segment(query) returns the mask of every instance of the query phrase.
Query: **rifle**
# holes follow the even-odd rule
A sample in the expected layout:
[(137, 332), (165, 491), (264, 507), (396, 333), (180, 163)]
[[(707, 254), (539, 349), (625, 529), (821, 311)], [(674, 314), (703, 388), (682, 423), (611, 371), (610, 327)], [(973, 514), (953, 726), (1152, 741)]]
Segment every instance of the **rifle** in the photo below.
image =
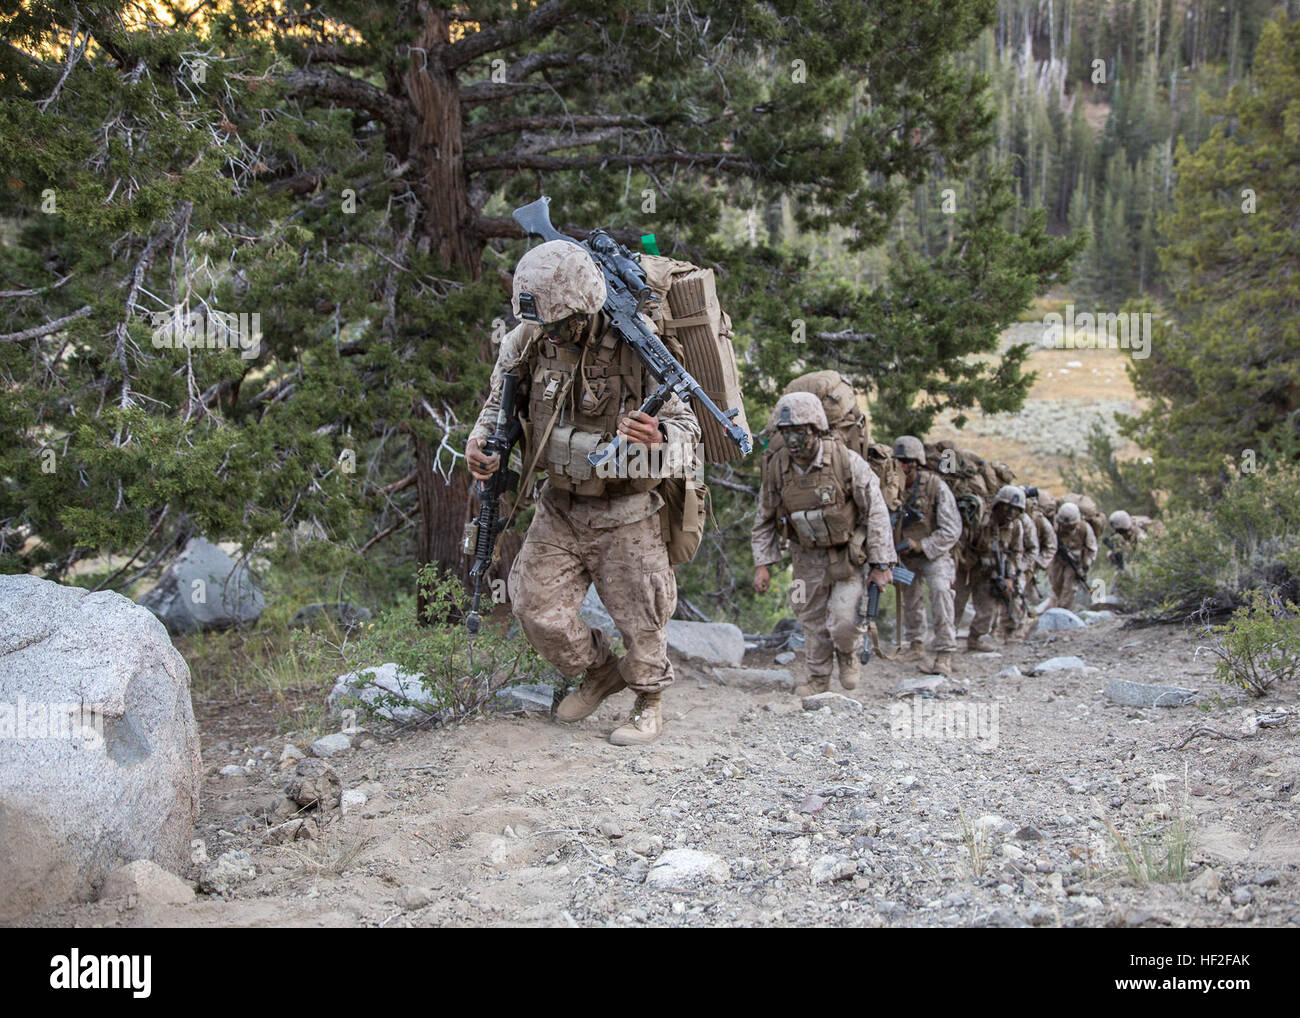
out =
[(858, 629), (866, 634), (859, 655), (860, 663), (865, 664), (869, 662), (873, 644), (879, 656), (888, 659), (880, 648), (876, 623), (878, 615), (880, 588), (872, 581), (858, 605)]
[(1062, 545), (1058, 544), (1056, 555), (1066, 561), (1070, 566), (1078, 581), (1086, 587), (1087, 583), (1086, 577), (1078, 561), (1069, 550)]
[(1003, 603), (1007, 608), (1008, 614), (1013, 621), (1019, 622), (1015, 608), (1015, 596), (1006, 590), (1005, 583), (1006, 579), (1015, 579), (1015, 574), (1011, 571), (1009, 562), (1001, 548), (999, 538), (995, 537), (992, 542), (992, 549), (995, 557), (996, 575), (990, 579), (990, 586), (993, 592)]
[[(603, 229), (594, 229), (580, 245), (588, 251), (604, 276), (607, 294), (603, 310), (622, 339), (630, 345), (646, 369), (661, 384), (642, 404), (640, 412), (655, 416), (674, 393), (686, 403), (692, 402), (710, 413), (721, 425), (730, 439), (746, 454), (752, 451), (752, 438), (733, 421), (740, 413), (739, 407), (724, 411), (717, 407), (694, 378), (641, 319), (640, 314), (652, 295), (643, 271), (629, 251)], [(515, 210), (512, 216), (526, 232), (545, 241), (558, 240), (580, 243), (557, 230), (549, 219), (550, 196), (543, 196), (533, 202)], [(622, 436), (617, 435), (602, 451), (590, 453), (588, 457), (593, 467), (600, 467), (617, 456), (623, 443)], [(526, 310), (521, 299), (521, 312)]]
[(474, 583), (472, 606), (466, 618), (467, 633), (472, 637), (479, 632), (481, 619), (479, 613), (482, 579), (492, 564), (498, 536), (509, 523), (509, 516), (503, 521), (500, 516), (500, 497), (516, 489), (519, 479), (518, 473), (508, 468), (512, 449), (522, 435), (522, 425), (515, 408), (518, 377), (513, 371), (504, 374), (501, 396), (495, 431), (483, 444), (480, 451), (486, 456), (498, 455), (500, 459), (497, 469), (488, 482), (475, 482), (475, 491), (480, 503), (479, 517), (466, 527), (465, 552), (473, 548), (474, 560), (469, 574)]

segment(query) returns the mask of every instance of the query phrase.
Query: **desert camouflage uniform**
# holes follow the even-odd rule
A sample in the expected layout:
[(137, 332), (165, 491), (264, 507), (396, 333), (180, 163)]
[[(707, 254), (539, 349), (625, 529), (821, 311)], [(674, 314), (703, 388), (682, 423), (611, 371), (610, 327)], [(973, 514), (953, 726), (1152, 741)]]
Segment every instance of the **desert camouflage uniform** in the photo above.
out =
[(924, 641), (926, 623), (922, 581), (927, 585), (935, 634), (933, 649), (936, 653), (950, 652), (956, 649), (954, 610), (954, 585), (956, 570), (952, 552), (962, 534), (962, 524), (953, 494), (937, 472), (920, 469), (917, 473), (916, 485), (905, 493), (904, 506), (912, 501), (923, 517), (921, 521), (902, 530), (902, 537), (912, 539), (921, 545), (921, 552), (903, 552), (901, 564), (916, 574), (913, 582), (903, 587), (903, 643)]
[[(1093, 529), (1084, 517), (1074, 523), (1063, 523), (1057, 515), (1056, 532), (1059, 547), (1070, 551), (1078, 562), (1085, 579), (1097, 553), (1098, 545)], [(1068, 609), (1072, 607), (1079, 587), (1085, 585), (1078, 580), (1071, 565), (1058, 554), (1049, 567), (1048, 573), (1053, 593), (1053, 604)]]
[[(811, 680), (829, 682), (836, 655), (840, 660), (842, 681), (846, 667), (856, 676), (858, 665), (855, 651), (861, 635), (857, 628), (857, 609), (864, 587), (863, 566), (853, 567), (847, 562), (847, 546), (828, 548), (805, 547), (792, 537), (790, 545), (794, 583), (791, 590), (791, 603), (801, 623), (806, 643), (806, 659)], [(888, 514), (882, 500), (878, 479), (863, 458), (834, 439), (821, 438), (813, 461), (805, 468), (789, 459), (790, 476), (802, 477), (830, 469), (833, 443), (849, 465), (850, 477), (842, 479), (851, 492), (858, 528), (865, 527), (867, 563), (888, 566), (896, 561)], [(774, 458), (762, 478), (756, 519), (751, 538), (755, 566), (768, 566), (781, 562), (779, 524), (782, 519), (782, 476)]]
[[(538, 468), (552, 471), (541, 493), (532, 522), (509, 575), (508, 590), (514, 614), (533, 648), (566, 677), (575, 677), (605, 660), (610, 650), (604, 632), (590, 628), (578, 610), (591, 582), (622, 636), (626, 651), (618, 666), (623, 679), (636, 693), (659, 693), (673, 682), (673, 670), (667, 655), (666, 625), (676, 606), (676, 580), (668, 559), (658, 514), (663, 502), (651, 479), (607, 481), (605, 494), (579, 494), (601, 486), (591, 479), (564, 482), (574, 491), (559, 490), (561, 460), (572, 459), (574, 472), (580, 472), (580, 438), (594, 429), (594, 415), (583, 412), (587, 396), (580, 381), (569, 385), (566, 404), (561, 407)], [(561, 354), (537, 336), (537, 327), (525, 322), (504, 337), (492, 375), (491, 391), (470, 437), (485, 438), (494, 430), (505, 372), (525, 360), (520, 389), (531, 381), (531, 448), (549, 417), (539, 385), (565, 372), (555, 362), (545, 371), (547, 354)], [(574, 360), (570, 376), (584, 364), (596, 384), (605, 383), (616, 366), (633, 369), (625, 342), (611, 342), (613, 331), (602, 313), (587, 345), (590, 356)], [(674, 396), (657, 414), (667, 441), (694, 449), (701, 433), (694, 411)], [(606, 423), (641, 403), (625, 390), (623, 407), (605, 406), (601, 412)], [(641, 369), (639, 383), (643, 391), (656, 383)], [(612, 429), (605, 428), (601, 439), (612, 438)]]
[(1024, 561), (1024, 530), (1020, 525), (1020, 518), (1009, 518), (999, 528), (990, 512), (981, 529), (971, 542), (971, 554), (975, 564), (969, 574), (969, 592), (975, 608), (975, 615), (969, 627), (968, 645), (990, 633), (996, 620), (1004, 636), (1012, 636), (1015, 630), (1015, 622), (1006, 611), (1002, 600), (992, 592), (990, 581), (996, 576), (996, 557), (992, 548), (996, 539), (1006, 560), (1015, 566)]

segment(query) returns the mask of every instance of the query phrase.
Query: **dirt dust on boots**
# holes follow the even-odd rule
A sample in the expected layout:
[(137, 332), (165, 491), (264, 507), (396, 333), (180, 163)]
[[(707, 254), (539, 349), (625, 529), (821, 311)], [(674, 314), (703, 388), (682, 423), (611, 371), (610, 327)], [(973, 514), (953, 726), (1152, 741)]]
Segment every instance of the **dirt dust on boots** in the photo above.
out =
[(912, 640), (908, 649), (902, 652), (897, 656), (896, 660), (900, 662), (920, 661), (925, 655), (925, 650), (923, 641), (919, 640)]
[(800, 698), (830, 691), (830, 675), (825, 676), (810, 676), (806, 682), (795, 688), (794, 694)]
[(853, 690), (858, 687), (860, 675), (860, 663), (855, 653), (842, 654), (837, 651), (836, 658), (838, 665), (838, 672), (839, 682), (844, 690)]
[(918, 666), (919, 670), (927, 674), (941, 674), (947, 677), (952, 677), (951, 653), (946, 651), (935, 652), (934, 657)]
[(641, 693), (637, 695), (633, 710), (628, 722), (613, 731), (609, 738), (610, 743), (617, 746), (628, 746), (649, 743), (658, 738), (662, 731), (663, 725), (660, 693)]
[(558, 722), (569, 723), (579, 721), (591, 715), (605, 698), (627, 687), (619, 670), (619, 657), (610, 651), (601, 663), (587, 670), (581, 683), (563, 699), (556, 710), (555, 717)]

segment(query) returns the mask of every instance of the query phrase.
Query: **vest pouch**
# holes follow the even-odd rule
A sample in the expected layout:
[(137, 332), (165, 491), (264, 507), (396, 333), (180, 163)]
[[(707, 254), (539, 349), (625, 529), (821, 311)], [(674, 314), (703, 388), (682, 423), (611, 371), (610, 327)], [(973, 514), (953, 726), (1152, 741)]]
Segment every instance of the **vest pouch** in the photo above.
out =
[(852, 579), (859, 571), (859, 567), (851, 563), (848, 544), (827, 549), (827, 577), (834, 582), (840, 582)]
[(798, 541), (805, 547), (827, 547), (830, 543), (830, 532), (822, 509), (798, 510), (790, 513), (788, 519)]
[(853, 533), (847, 546), (849, 562), (856, 567), (860, 567), (868, 561), (867, 540), (867, 531), (865, 527), (858, 527)]

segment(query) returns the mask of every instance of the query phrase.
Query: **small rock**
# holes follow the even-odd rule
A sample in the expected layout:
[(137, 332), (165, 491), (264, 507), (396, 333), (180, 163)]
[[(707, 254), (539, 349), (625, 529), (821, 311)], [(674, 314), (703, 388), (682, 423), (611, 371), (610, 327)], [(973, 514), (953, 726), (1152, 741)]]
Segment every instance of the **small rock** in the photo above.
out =
[(556, 696), (554, 687), (546, 684), (524, 684), (520, 683), (500, 690), (493, 696), (496, 709), (503, 712), (537, 712), (550, 713)]
[(1043, 632), (1086, 628), (1086, 623), (1079, 616), (1064, 608), (1054, 607), (1042, 613), (1038, 618), (1037, 631)]
[(1262, 870), (1257, 873), (1254, 878), (1254, 884), (1261, 886), (1272, 886), (1277, 885), (1280, 881), (1280, 876), (1275, 870)]
[(799, 809), (800, 813), (809, 815), (818, 813), (825, 806), (826, 800), (819, 795), (815, 794), (809, 794), (803, 801)]
[(855, 862), (845, 857), (827, 854), (821, 856), (814, 861), (810, 869), (810, 877), (813, 885), (847, 879), (855, 875), (858, 869)]
[(397, 901), (403, 910), (417, 910), (426, 906), (436, 899), (434, 891), (426, 887), (411, 885), (404, 885), (399, 892)]
[(295, 745), (286, 743), (279, 758), (279, 763), (282, 768), (287, 766), (292, 765), (305, 758), (306, 754)]
[(730, 878), (730, 869), (727, 863), (717, 855), (688, 848), (674, 848), (662, 854), (655, 862), (646, 876), (646, 881), (649, 885), (664, 888), (676, 888), (704, 878), (717, 883), (723, 883)]
[(1139, 708), (1158, 707), (1175, 707), (1184, 706), (1194, 703), (1197, 698), (1197, 690), (1173, 686), (1146, 684), (1117, 679), (1111, 681), (1106, 688), (1105, 693), (1106, 697), (1117, 704)]
[(218, 773), (222, 776), (229, 777), (243, 776), (247, 774), (246, 768), (238, 765), (228, 765), (221, 767)]
[(935, 674), (913, 678), (903, 679), (889, 691), (891, 696), (900, 697), (915, 695), (926, 697), (931, 697), (942, 688), (946, 680), (942, 675)]
[(298, 763), (293, 777), (286, 788), (287, 796), (302, 808), (314, 807), (324, 812), (338, 807), (341, 803), (342, 783), (338, 774), (323, 759), (307, 758)]
[(1251, 888), (1245, 885), (1240, 885), (1232, 893), (1231, 900), (1234, 905), (1241, 906), (1249, 904), (1253, 899), (1253, 892)]
[(256, 869), (249, 855), (245, 851), (233, 850), (224, 853), (202, 869), (199, 881), (199, 889), (208, 894), (225, 896), (232, 892), (238, 885), (256, 876)]
[(1012, 665), (996, 673), (995, 677), (1004, 677), (1011, 678), (1022, 677), (1022, 673), (1017, 666)]
[(355, 789), (342, 792), (340, 803), (344, 814), (355, 808), (359, 808), (365, 806), (367, 802), (367, 797), (365, 793)]
[(1190, 884), (1189, 888), (1208, 900), (1218, 897), (1220, 889), (1220, 879), (1215, 869), (1206, 867)]
[(827, 708), (836, 713), (860, 713), (864, 710), (861, 702), (841, 694), (830, 692), (825, 692), (802, 698), (802, 704), (804, 711), (814, 711)]
[(1076, 656), (1060, 656), (1044, 660), (1031, 668), (1030, 674), (1035, 676), (1060, 671), (1078, 670), (1082, 671), (1086, 666), (1084, 661)]
[(599, 832), (604, 836), (612, 840), (623, 838), (624, 833), (617, 821), (610, 819), (606, 819), (599, 824)]
[(1026, 825), (1017, 830), (1014, 836), (1017, 840), (1024, 841), (1039, 841), (1043, 839), (1042, 832), (1031, 825)]
[(795, 662), (797, 655), (792, 651), (783, 651), (775, 656), (774, 660), (777, 665), (785, 666)]
[(105, 880), (100, 893), (100, 900), (124, 899), (134, 896), (140, 903), (148, 905), (184, 905), (195, 899), (194, 889), (180, 878), (149, 860), (136, 860), (111, 872)]
[(342, 733), (333, 733), (316, 739), (311, 745), (311, 755), (320, 758), (330, 758), (349, 751), (352, 745), (350, 737)]

